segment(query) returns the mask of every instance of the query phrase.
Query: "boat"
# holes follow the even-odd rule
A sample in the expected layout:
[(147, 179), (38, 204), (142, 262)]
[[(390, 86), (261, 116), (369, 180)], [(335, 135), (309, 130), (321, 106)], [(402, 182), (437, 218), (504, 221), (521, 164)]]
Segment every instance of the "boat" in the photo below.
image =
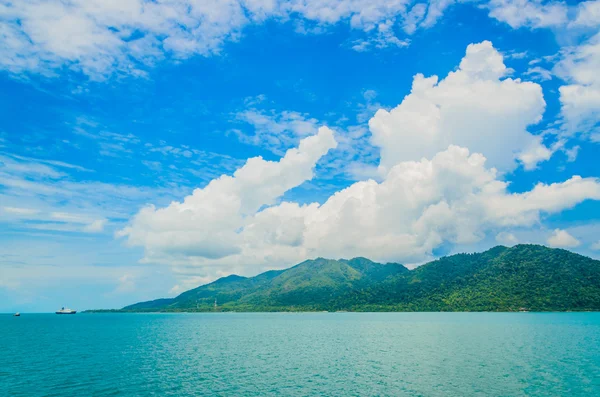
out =
[(77, 311), (75, 310), (63, 307), (62, 308), (54, 313), (59, 314), (76, 314)]
[(19, 311), (18, 313), (17, 311), (14, 315), (15, 317), (19, 317), (20, 315)]

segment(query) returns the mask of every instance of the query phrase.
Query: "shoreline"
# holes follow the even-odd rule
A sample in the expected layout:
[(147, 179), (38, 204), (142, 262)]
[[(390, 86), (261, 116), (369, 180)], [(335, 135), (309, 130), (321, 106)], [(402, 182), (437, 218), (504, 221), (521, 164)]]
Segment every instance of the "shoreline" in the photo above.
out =
[(214, 314), (237, 313), (324, 313), (322, 314), (330, 313), (340, 314), (351, 313), (512, 313), (516, 314), (537, 313), (600, 313), (600, 309), (580, 310), (544, 310), (514, 311), (496, 310), (498, 311), (456, 311), (452, 310), (444, 311), (372, 311), (349, 310), (341, 311), (307, 310), (284, 310), (262, 311), (238, 310), (210, 311), (188, 311), (184, 310), (180, 311), (125, 311), (117, 309), (96, 309), (92, 310), (85, 310), (80, 313), (89, 314), (109, 314), (113, 313), (120, 314)]

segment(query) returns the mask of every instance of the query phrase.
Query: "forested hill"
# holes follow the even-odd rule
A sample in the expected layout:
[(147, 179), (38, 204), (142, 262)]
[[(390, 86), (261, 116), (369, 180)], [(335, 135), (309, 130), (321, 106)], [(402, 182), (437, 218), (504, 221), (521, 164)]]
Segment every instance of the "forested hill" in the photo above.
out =
[(269, 271), (250, 278), (232, 275), (188, 291), (174, 298), (139, 303), (125, 307), (122, 311), (383, 311), (516, 311), (522, 308), (533, 311), (600, 310), (600, 262), (562, 249), (552, 249), (537, 245), (518, 245), (511, 248), (498, 246), (482, 253), (451, 255), (410, 270), (399, 264), (379, 264), (364, 258), (356, 258), (349, 260), (332, 260), (320, 258), (303, 262), (287, 270)]

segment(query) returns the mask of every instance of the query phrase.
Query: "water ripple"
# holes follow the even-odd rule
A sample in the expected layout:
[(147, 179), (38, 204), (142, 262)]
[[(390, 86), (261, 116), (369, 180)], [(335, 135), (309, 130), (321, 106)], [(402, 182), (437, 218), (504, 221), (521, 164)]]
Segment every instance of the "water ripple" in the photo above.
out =
[(19, 319), (0, 314), (0, 396), (358, 396), (581, 396), (600, 395), (600, 313), (527, 314), (455, 313), (371, 313), (258, 314), (80, 314), (69, 316), (23, 314)]

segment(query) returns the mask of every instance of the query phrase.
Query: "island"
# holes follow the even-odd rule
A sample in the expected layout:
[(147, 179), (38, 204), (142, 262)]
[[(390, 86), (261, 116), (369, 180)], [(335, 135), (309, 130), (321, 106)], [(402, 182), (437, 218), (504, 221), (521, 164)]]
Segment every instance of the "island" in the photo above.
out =
[(561, 249), (554, 249), (538, 245), (523, 244), (512, 247), (497, 246), (481, 253), (457, 254), (440, 258), (411, 270), (398, 263), (377, 263), (365, 258), (343, 259), (336, 260), (321, 258), (306, 261), (284, 270), (271, 270), (253, 277), (231, 275), (187, 291), (173, 298), (166, 298), (133, 304), (118, 310), (92, 310), (91, 312), (214, 312), (338, 311), (489, 311), (516, 312), (539, 311), (600, 311), (600, 261)]

